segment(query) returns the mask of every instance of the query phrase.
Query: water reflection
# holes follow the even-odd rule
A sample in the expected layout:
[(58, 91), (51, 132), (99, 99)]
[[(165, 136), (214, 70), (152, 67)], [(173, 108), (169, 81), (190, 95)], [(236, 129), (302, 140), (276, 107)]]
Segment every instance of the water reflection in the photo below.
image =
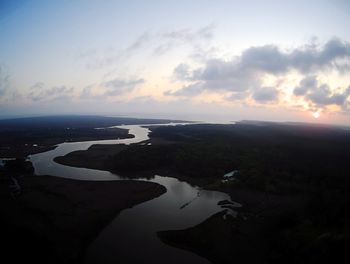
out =
[(73, 151), (84, 150), (95, 144), (125, 144), (127, 145), (144, 141), (149, 139), (148, 135), (151, 131), (147, 128), (137, 125), (126, 125), (124, 126), (116, 126), (119, 128), (128, 129), (130, 134), (135, 136), (133, 138), (109, 140), (103, 140), (82, 142), (64, 143), (60, 144), (53, 150), (33, 155), (29, 157), (34, 166), (36, 175), (49, 175), (66, 178), (82, 180), (96, 180), (100, 181), (117, 180), (122, 179), (118, 176), (106, 171), (101, 171), (89, 169), (71, 167), (59, 164), (53, 161), (54, 158), (58, 156), (63, 156)]
[[(193, 200), (199, 191), (198, 187), (193, 187), (187, 183), (168, 177), (156, 176), (152, 181), (162, 184), (167, 188), (167, 193), (159, 197), (131, 208), (123, 211), (98, 237), (90, 247), (87, 254), (86, 259), (86, 264), (97, 263), (146, 263), (163, 263), (211, 263), (203, 258), (186, 251), (167, 246), (158, 239), (156, 232), (162, 230), (171, 230), (188, 228), (197, 224), (203, 221), (211, 215), (221, 210), (217, 205), (218, 201), (230, 198), (224, 193), (211, 191), (200, 191), (201, 195), (197, 199)], [(194, 201), (181, 210), (180, 206), (184, 204), (192, 200)], [(132, 252), (138, 252), (134, 255)]]
[[(125, 210), (106, 227), (88, 249), (86, 259), (86, 264), (97, 263), (182, 263), (211, 263), (205, 259), (189, 252), (165, 245), (157, 238), (156, 231), (183, 229), (196, 225), (215, 213), (223, 209), (216, 204), (222, 200), (230, 200), (229, 196), (221, 192), (201, 190), (197, 187), (174, 178), (155, 175), (152, 179), (139, 179), (161, 184), (166, 187), (167, 192), (159, 197)], [(77, 150), (85, 150), (94, 144), (127, 144), (138, 143), (148, 139), (149, 129), (139, 125), (117, 126), (119, 128), (129, 129), (129, 133), (134, 135), (134, 138), (59, 144), (56, 149), (43, 153), (35, 154), (30, 157), (37, 175), (50, 175), (67, 178), (83, 180), (121, 180), (126, 179), (106, 171), (71, 167), (58, 164), (53, 161), (55, 157), (64, 155)]]

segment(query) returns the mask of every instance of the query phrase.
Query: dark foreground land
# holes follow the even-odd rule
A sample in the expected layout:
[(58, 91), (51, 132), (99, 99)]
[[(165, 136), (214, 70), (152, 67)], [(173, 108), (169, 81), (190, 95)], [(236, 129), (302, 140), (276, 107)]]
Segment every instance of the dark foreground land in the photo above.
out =
[[(160, 173), (184, 179), (208, 189), (214, 189), (227, 192), (233, 200), (243, 205), (236, 218), (230, 217), (224, 218), (222, 212), (214, 215), (199, 225), (185, 230), (162, 231), (158, 234), (162, 241), (170, 245), (192, 251), (209, 259), (214, 263), (324, 263), (339, 262), (343, 259), (348, 259), (348, 250), (350, 246), (350, 131), (343, 128), (298, 124), (279, 124), (263, 123), (239, 123), (235, 125), (195, 125), (152, 128), (151, 141), (152, 145), (112, 146), (93, 146), (87, 151), (73, 152), (63, 157), (55, 158), (57, 162), (73, 166), (88, 167), (118, 172), (119, 175), (151, 177), (153, 173)], [(223, 182), (222, 178), (224, 174), (233, 170), (238, 170), (233, 179)]]
[[(22, 160), (9, 162), (0, 172), (0, 207), (1, 211), (0, 226), (1, 258), (11, 263), (69, 263), (79, 263), (83, 261), (84, 251), (90, 242), (97, 236), (101, 229), (105, 226), (122, 210), (159, 196), (167, 191), (163, 186), (153, 183), (137, 181), (93, 182), (72, 180), (46, 176), (33, 176), (31, 164)], [(14, 191), (8, 187), (13, 187), (13, 177), (20, 184), (21, 190)]]
[(0, 120), (0, 157), (26, 157), (27, 155), (47, 151), (53, 148), (57, 144), (65, 142), (71, 142), (125, 138), (131, 137), (126, 129), (113, 128), (96, 130), (95, 128), (103, 128), (120, 125), (147, 124), (153, 124), (177, 122), (173, 120), (155, 119), (143, 119), (119, 117), (85, 116), (51, 116), (47, 117), (37, 117), (10, 119)]

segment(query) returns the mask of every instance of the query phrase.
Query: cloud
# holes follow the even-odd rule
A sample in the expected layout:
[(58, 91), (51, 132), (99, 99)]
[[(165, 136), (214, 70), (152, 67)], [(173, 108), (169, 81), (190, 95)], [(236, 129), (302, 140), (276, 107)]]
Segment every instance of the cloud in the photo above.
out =
[(347, 104), (347, 100), (350, 95), (350, 86), (346, 89), (342, 91), (332, 91), (328, 84), (322, 83), (324, 84), (319, 84), (316, 76), (308, 76), (300, 81), (299, 85), (294, 90), (294, 95), (299, 97), (303, 97), (304, 99), (317, 107), (321, 107), (322, 108), (329, 105), (333, 105), (344, 106)]
[(189, 81), (187, 80), (192, 80), (192, 78), (190, 70), (190, 66), (188, 64), (182, 63), (181, 63), (174, 69), (173, 74), (175, 80), (178, 79), (184, 81), (182, 80)]
[(201, 92), (203, 89), (202, 84), (200, 83), (195, 83), (187, 86), (185, 86), (181, 89), (174, 92), (170, 91), (166, 91), (165, 90), (164, 95), (171, 96), (185, 96), (187, 97), (195, 95), (201, 93)]
[(9, 83), (10, 75), (9, 75), (5, 73), (3, 68), (0, 65), (0, 97), (3, 97), (7, 92), (9, 88)]
[(88, 70), (89, 69), (100, 69), (111, 66), (121, 65), (124, 67), (130, 59), (138, 55), (138, 53), (154, 55), (158, 56), (163, 55), (169, 51), (180, 46), (189, 45), (193, 47), (199, 48), (198, 44), (203, 43), (207, 44), (207, 42), (213, 38), (215, 25), (212, 24), (202, 27), (196, 30), (188, 28), (184, 28), (166, 32), (154, 33), (147, 31), (138, 36), (131, 44), (125, 47), (113, 47), (103, 50), (95, 50), (95, 49), (83, 51), (79, 51), (76, 58), (86, 60)]
[(345, 103), (350, 94), (348, 91), (333, 93), (327, 84), (323, 84), (318, 87), (317, 87), (308, 94), (306, 95), (306, 99), (310, 100), (318, 106), (322, 106), (333, 105), (343, 106)]
[(199, 28), (199, 29), (194, 31), (194, 30), (187, 28), (186, 28), (170, 31), (160, 34), (161, 37), (165, 39), (171, 39), (176, 41), (185, 42), (190, 42), (198, 40), (209, 40), (213, 38), (213, 31), (216, 27), (212, 24), (211, 24), (204, 27)]
[(249, 93), (247, 92), (234, 92), (229, 96), (225, 98), (229, 101), (241, 101), (247, 98), (248, 96), (249, 98)]
[[(218, 92), (222, 91), (239, 92), (243, 92), (249, 89), (252, 89), (260, 85), (259, 77), (260, 75), (256, 71), (243, 69), (240, 64), (232, 61), (228, 61), (217, 59), (211, 59), (206, 62), (204, 67), (192, 70), (182, 64), (178, 65), (174, 70), (173, 75), (182, 81), (191, 81), (192, 83), (184, 86), (179, 90), (172, 93), (174, 95), (183, 95), (194, 96), (206, 91), (213, 91)], [(171, 92), (167, 93), (171, 94)]]
[(317, 86), (317, 80), (315, 75), (311, 76), (308, 76), (301, 80), (298, 87), (294, 88), (294, 92), (293, 90), (294, 95), (299, 96), (304, 95), (310, 90)]
[(146, 43), (150, 41), (151, 37), (151, 35), (147, 32), (144, 33), (136, 39), (136, 41), (129, 46), (126, 50), (127, 52), (131, 52), (135, 50), (137, 50), (143, 47)]
[(45, 84), (41, 82), (38, 82), (29, 88), (29, 92), (27, 96), (31, 101), (36, 101), (34, 102), (43, 101), (48, 101), (65, 100), (69, 100), (71, 99), (73, 95), (74, 89), (73, 87), (59, 86), (55, 86), (48, 89), (45, 88)]
[(254, 91), (253, 95), (253, 99), (257, 102), (262, 103), (272, 102), (277, 100), (278, 96), (278, 91), (276, 88), (272, 87), (262, 87)]
[(128, 80), (117, 78), (114, 79), (107, 82), (103, 83), (103, 86), (107, 89), (104, 94), (104, 95), (109, 96), (115, 96), (124, 94), (132, 91), (139, 85), (145, 83), (145, 80), (141, 78), (137, 79), (132, 79)]
[(83, 89), (80, 95), (80, 98), (85, 99), (90, 99), (93, 95), (92, 93), (93, 85), (89, 85), (84, 88)]
[(277, 74), (286, 72), (290, 63), (288, 61), (288, 54), (282, 53), (277, 46), (270, 45), (266, 45), (261, 47), (252, 47), (244, 51), (239, 59), (238, 66), (243, 70), (251, 70), (264, 72), (273, 74)]
[(328, 41), (324, 46), (320, 48), (316, 45), (308, 46), (305, 48), (296, 49), (289, 55), (288, 63), (289, 61), (290, 66), (298, 70), (303, 73), (308, 73), (312, 71), (327, 68), (332, 68), (336, 67), (340, 71), (349, 69), (348, 65), (338, 66), (337, 64), (337, 60), (342, 59), (350, 59), (350, 45), (348, 42), (344, 42), (339, 39), (335, 38)]
[(333, 95), (325, 88), (320, 88), (312, 93), (307, 92), (314, 88), (317, 81), (315, 75), (321, 71), (333, 70), (347, 72), (350, 70), (349, 64), (350, 58), (350, 43), (335, 38), (328, 41), (322, 46), (316, 44), (310, 45), (305, 45), (285, 52), (275, 45), (268, 45), (255, 47), (251, 47), (243, 51), (240, 56), (233, 57), (232, 59), (209, 59), (205, 61), (201, 67), (191, 68), (188, 64), (182, 63), (177, 66), (173, 72), (173, 76), (178, 80), (186, 83), (178, 91), (167, 91), (164, 95), (181, 96), (195, 96), (205, 91), (220, 93), (221, 92), (231, 92), (234, 100), (237, 98), (246, 98), (248, 93), (256, 102), (265, 103), (269, 103), (277, 100), (280, 94), (276, 88), (264, 85), (263, 77), (267, 75), (271, 75), (277, 78), (285, 78), (291, 71), (295, 71), (304, 76), (306, 76), (294, 90), (294, 94), (297, 96), (308, 94), (308, 99), (315, 102), (331, 104), (329, 103), (341, 104), (346, 98), (342, 95), (337, 94)]
[[(259, 47), (251, 47), (243, 52), (240, 58), (240, 67), (247, 69), (254, 69), (254, 70), (272, 74), (282, 74), (292, 69), (296, 70), (302, 73), (306, 74), (312, 71), (337, 67), (339, 71), (342, 67), (336, 64), (337, 60), (342, 59), (350, 59), (350, 43), (342, 41), (336, 38), (334, 38), (325, 43), (322, 47), (315, 45), (307, 45), (295, 49), (290, 52), (284, 52), (274, 45), (267, 45)], [(347, 65), (344, 65), (344, 69), (348, 69)]]
[(120, 64), (125, 64), (125, 62), (141, 49), (148, 43), (152, 40), (152, 36), (149, 32), (145, 32), (139, 36), (134, 42), (125, 48), (117, 49), (113, 47), (109, 47), (103, 51), (92, 50), (88, 50), (83, 52), (79, 50), (77, 57), (81, 59), (87, 59), (87, 68), (96, 70), (97, 69), (102, 69), (109, 66), (114, 66)]
[(166, 32), (159, 34), (158, 37), (160, 44), (154, 49), (153, 54), (158, 55), (162, 55), (172, 49), (181, 45), (189, 44), (194, 45), (202, 42), (203, 41), (208, 42), (213, 38), (214, 34), (215, 24), (211, 24), (204, 27), (199, 28), (198, 30), (194, 30), (187, 28), (180, 29)]

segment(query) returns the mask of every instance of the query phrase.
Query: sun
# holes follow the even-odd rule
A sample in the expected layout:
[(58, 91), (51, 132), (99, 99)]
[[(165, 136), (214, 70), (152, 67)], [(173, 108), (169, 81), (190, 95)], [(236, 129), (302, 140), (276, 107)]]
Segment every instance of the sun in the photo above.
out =
[(312, 114), (315, 119), (318, 119), (320, 117), (320, 113), (318, 112), (313, 112)]

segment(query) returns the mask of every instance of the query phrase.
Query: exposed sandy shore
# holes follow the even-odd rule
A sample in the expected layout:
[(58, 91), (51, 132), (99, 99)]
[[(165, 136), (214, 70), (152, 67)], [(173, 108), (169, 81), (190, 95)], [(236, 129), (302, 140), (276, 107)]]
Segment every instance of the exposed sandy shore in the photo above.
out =
[(122, 210), (159, 196), (167, 191), (164, 186), (154, 183), (135, 181), (93, 182), (85, 181), (79, 181), (48, 176), (30, 176), (23, 180), (23, 194), (15, 199), (2, 193), (0, 201), (1, 214), (2, 216), (0, 221), (2, 232), (2, 252), (9, 257), (16, 259), (19, 253), (24, 254), (28, 260), (38, 263), (78, 263), (82, 261), (84, 250), (91, 240), (95, 238), (101, 229), (106, 225)]

